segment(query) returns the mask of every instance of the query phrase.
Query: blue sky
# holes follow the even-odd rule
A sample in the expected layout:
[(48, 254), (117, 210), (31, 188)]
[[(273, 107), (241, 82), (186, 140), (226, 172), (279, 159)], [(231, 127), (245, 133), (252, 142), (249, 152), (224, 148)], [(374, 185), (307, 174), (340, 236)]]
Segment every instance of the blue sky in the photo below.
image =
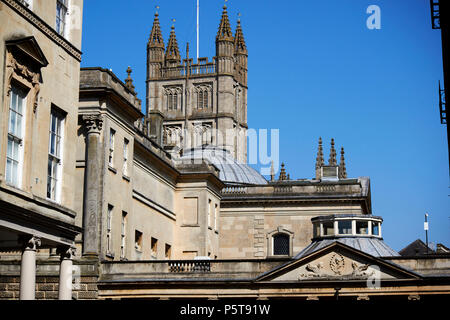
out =
[[(249, 54), (248, 127), (280, 130), (280, 157), (293, 179), (313, 178), (318, 137), (323, 137), (325, 158), (328, 159), (330, 138), (336, 139), (336, 148), (345, 147), (348, 177), (370, 176), (371, 180), (373, 214), (384, 217), (383, 234), (387, 243), (398, 251), (417, 238), (425, 239), (423, 224), (425, 211), (429, 213), (430, 230), (429, 240), (450, 246), (450, 198), (446, 128), (440, 124), (438, 105), (438, 80), (443, 80), (440, 30), (432, 30), (428, 0), (323, 0), (319, 1), (281, 0), (229, 0), (227, 4), (230, 20), (234, 31), (239, 11)], [(191, 56), (195, 56), (196, 38), (196, 0), (133, 0), (127, 1), (87, 0), (84, 6), (83, 45), (83, 67), (98, 66), (110, 69), (121, 79), (126, 79), (126, 67), (132, 66), (134, 83), (140, 99), (145, 100), (146, 47), (152, 24), (156, 5), (160, 6), (159, 13), (164, 40), (167, 44), (173, 17), (180, 50), (185, 58), (186, 43), (190, 42)], [(215, 39), (224, 0), (201, 0), (200, 55), (212, 58), (215, 54)], [(367, 15), (366, 10), (369, 5), (378, 5), (381, 10), (381, 30), (369, 30), (366, 26)]]

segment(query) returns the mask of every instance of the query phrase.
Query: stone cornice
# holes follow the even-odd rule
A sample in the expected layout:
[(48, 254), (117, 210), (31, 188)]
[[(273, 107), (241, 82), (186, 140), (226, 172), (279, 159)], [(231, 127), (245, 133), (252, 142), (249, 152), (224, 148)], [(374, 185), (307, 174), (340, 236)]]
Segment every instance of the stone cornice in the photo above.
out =
[(82, 52), (78, 49), (62, 36), (60, 35), (51, 27), (44, 21), (30, 10), (24, 6), (18, 1), (14, 0), (0, 0), (10, 7), (38, 29), (49, 38), (64, 49), (68, 53), (72, 56), (78, 61), (81, 62), (81, 58)]

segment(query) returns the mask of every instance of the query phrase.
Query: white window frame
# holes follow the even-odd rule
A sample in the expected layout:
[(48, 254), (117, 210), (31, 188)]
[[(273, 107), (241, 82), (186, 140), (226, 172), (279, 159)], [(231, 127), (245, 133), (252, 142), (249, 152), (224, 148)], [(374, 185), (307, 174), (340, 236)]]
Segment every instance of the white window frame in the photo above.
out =
[(127, 231), (126, 233), (127, 225), (127, 219), (128, 213), (124, 211), (122, 211), (121, 231), (121, 244), (120, 259), (125, 259), (126, 257), (126, 241)]
[(113, 206), (109, 204), (107, 208), (107, 215), (106, 220), (107, 218), (107, 225), (106, 223), (107, 228), (106, 232), (107, 248), (107, 254), (110, 255), (112, 254), (113, 250), (112, 251), (113, 246), (112, 235), (112, 220), (113, 216), (114, 206)]
[(123, 175), (127, 176), (128, 174), (128, 152), (129, 140), (125, 138), (124, 137), (123, 154), (123, 165), (122, 172), (123, 170)]
[[(62, 177), (63, 158), (64, 150), (64, 138), (65, 116), (62, 112), (52, 107), (50, 115), (49, 136), (48, 159), (49, 162), (56, 163), (56, 170), (53, 170), (53, 165), (51, 168), (51, 172), (47, 172), (47, 199), (60, 203), (61, 199)], [(59, 132), (52, 132), (52, 126), (54, 118), (55, 118), (59, 127)], [(55, 137), (55, 153), (52, 153), (51, 146), (52, 148), (52, 138)], [(54, 182), (53, 192), (51, 189), (49, 194), (49, 182), (52, 189), (52, 184), (53, 180)]]
[(218, 205), (216, 202), (214, 209), (214, 229), (215, 231), (219, 230), (217, 229), (217, 225), (218, 217), (217, 218), (218, 212)]
[[(55, 25), (55, 29), (57, 33), (66, 38), (68, 26), (68, 21), (67, 16), (69, 12), (69, 7), (70, 3), (68, 2), (71, 0), (56, 0), (56, 10)], [(61, 27), (61, 21), (62, 23), (62, 30)], [(61, 18), (61, 14), (62, 12), (62, 16)]]
[(209, 224), (207, 224), (210, 229), (211, 227), (211, 222), (212, 206), (212, 200), (210, 199), (208, 199), (208, 210), (207, 223)]
[[(9, 112), (8, 123), (7, 149), (6, 160), (5, 176), (7, 184), (17, 188), (22, 188), (22, 183), (23, 159), (24, 153), (24, 143), (26, 122), (27, 100), (27, 93), (22, 89), (16, 86), (12, 86), (8, 111)], [(22, 108), (21, 113), (13, 109), (12, 106), (14, 96), (22, 99)], [(17, 150), (17, 155), (8, 155), (8, 151), (11, 140), (12, 146), (16, 144), (18, 145)], [(15, 115), (14, 128), (14, 132), (11, 131), (11, 120), (14, 113)], [(8, 162), (12, 163), (16, 162), (17, 169), (13, 172), (14, 168), (8, 166)], [(18, 125), (18, 114), (20, 117), (20, 132), (16, 132)], [(10, 179), (8, 179), (8, 168), (11, 170)]]
[(110, 130), (109, 137), (109, 152), (108, 163), (110, 167), (114, 168), (114, 152), (115, 136), (116, 132), (115, 130), (111, 128)]

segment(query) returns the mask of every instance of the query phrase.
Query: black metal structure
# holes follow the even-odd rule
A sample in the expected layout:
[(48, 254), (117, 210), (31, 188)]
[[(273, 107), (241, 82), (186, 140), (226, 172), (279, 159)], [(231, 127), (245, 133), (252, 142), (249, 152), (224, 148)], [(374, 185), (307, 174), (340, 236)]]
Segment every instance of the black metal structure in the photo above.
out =
[(442, 89), (439, 81), (439, 107), (441, 124), (445, 124), (447, 128), (447, 134), (449, 158), (449, 175), (450, 173), (450, 129), (447, 121), (448, 117), (445, 97), (448, 95), (450, 88), (450, 62), (449, 58), (450, 52), (450, 43), (449, 34), (450, 36), (449, 24), (450, 12), (449, 14), (450, 1), (446, 0), (430, 0), (430, 4), (432, 28), (441, 30), (442, 47), (443, 69), (444, 80), (443, 89)]

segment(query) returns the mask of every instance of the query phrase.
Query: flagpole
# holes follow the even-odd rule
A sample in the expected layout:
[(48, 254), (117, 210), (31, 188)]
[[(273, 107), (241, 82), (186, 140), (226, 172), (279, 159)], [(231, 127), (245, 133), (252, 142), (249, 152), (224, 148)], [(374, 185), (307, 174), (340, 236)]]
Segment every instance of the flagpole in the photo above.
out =
[(198, 64), (199, 54), (199, 12), (200, 14), (199, 9), (199, 0), (197, 0), (197, 62)]

